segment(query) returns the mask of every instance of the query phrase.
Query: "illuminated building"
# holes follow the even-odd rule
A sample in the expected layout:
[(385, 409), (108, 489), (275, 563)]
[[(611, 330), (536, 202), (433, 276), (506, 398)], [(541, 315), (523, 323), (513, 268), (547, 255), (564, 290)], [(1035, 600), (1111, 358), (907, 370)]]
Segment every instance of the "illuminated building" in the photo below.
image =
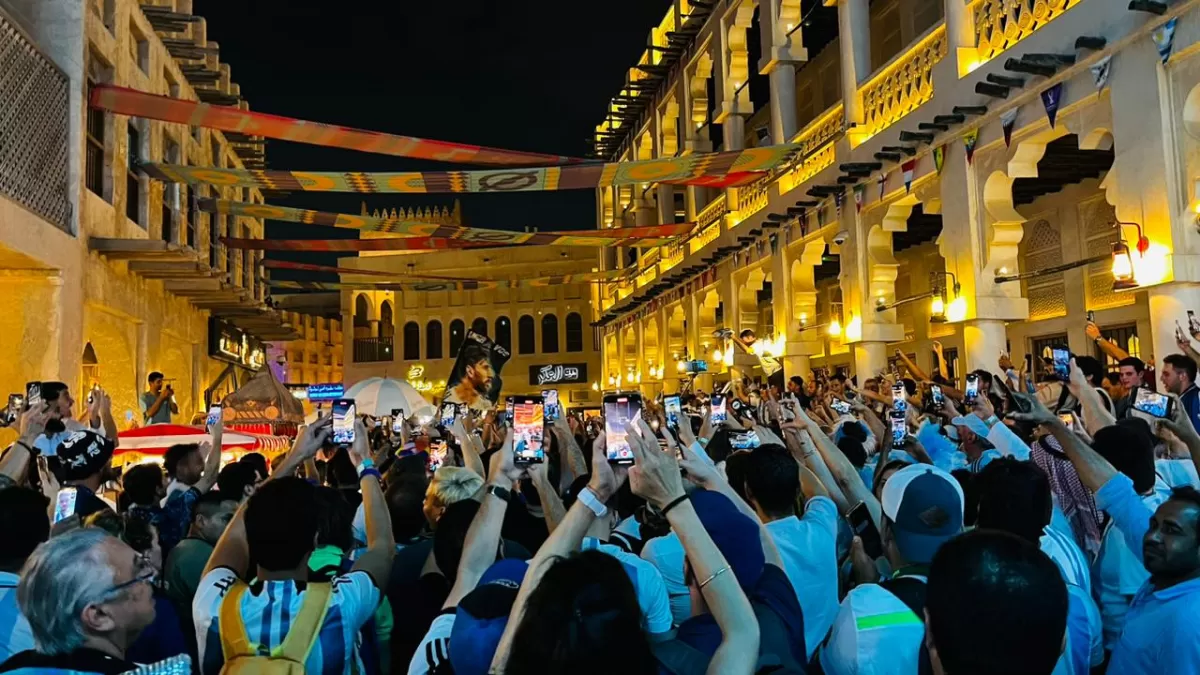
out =
[[(697, 222), (688, 239), (675, 249), (602, 251), (601, 269), (630, 269), (627, 279), (604, 286), (597, 304), (606, 376), (641, 372), (645, 393), (679, 387), (677, 359), (708, 359), (719, 380), (729, 368), (756, 376), (755, 359), (738, 353), (726, 368), (728, 344), (712, 336), (715, 328), (750, 329), (769, 340), (789, 375), (841, 368), (865, 378), (887, 369), (899, 348), (929, 372), (934, 368), (933, 341), (943, 344), (953, 377), (979, 367), (994, 371), (1003, 350), (1019, 365), (1025, 353), (1043, 354), (1050, 344), (1067, 344), (1075, 354), (1099, 354), (1084, 330), (1087, 310), (1118, 345), (1147, 361), (1177, 352), (1173, 332), (1188, 308), (1200, 310), (1200, 268), (1194, 255), (1200, 187), (1200, 81), (1192, 62), (1199, 58), (1182, 26), (1196, 19), (1196, 10), (1178, 5), (1162, 16), (1102, 0), (1031, 4), (1001, 0), (844, 0), (816, 3), (739, 1), (696, 4), (677, 0), (650, 35), (650, 44), (604, 111), (595, 135), (597, 153), (608, 159), (635, 160), (785, 143), (798, 144), (794, 162), (747, 185), (723, 189), (649, 183), (597, 191), (598, 227)], [(1164, 66), (1150, 39), (1157, 28), (1182, 11), (1171, 57)]]

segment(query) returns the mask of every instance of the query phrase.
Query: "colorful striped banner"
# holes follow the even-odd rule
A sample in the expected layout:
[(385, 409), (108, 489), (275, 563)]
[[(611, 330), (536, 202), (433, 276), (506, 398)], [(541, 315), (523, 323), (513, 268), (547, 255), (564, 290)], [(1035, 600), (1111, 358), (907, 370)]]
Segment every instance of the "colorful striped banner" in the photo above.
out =
[(669, 224), (639, 227), (557, 232), (516, 232), (458, 226), (362, 215), (342, 214), (287, 207), (214, 199), (201, 199), (196, 202), (201, 210), (216, 214), (329, 226), (363, 231), (392, 233), (405, 236), (442, 238), (487, 244), (521, 244), (601, 247), (615, 245), (631, 245), (624, 242), (637, 239), (639, 246), (651, 246), (664, 244), (691, 231), (693, 223)]
[(229, 249), (287, 251), (328, 252), (381, 251), (427, 251), (472, 248), (485, 248), (493, 244), (479, 244), (453, 239), (425, 237), (370, 239), (309, 240), (305, 239), (276, 240), (221, 237), (219, 241)]
[[(459, 282), (480, 281), (493, 281), (489, 279), (479, 279), (420, 274), (409, 274), (380, 270), (348, 268), (270, 259), (263, 259), (260, 264), (264, 268), (339, 274), (349, 274), (367, 276), (387, 277), (402, 281), (455, 281)], [(602, 283), (631, 275), (631, 269), (584, 273), (503, 280), (510, 284), (527, 284), (531, 286), (552, 285), (589, 282), (594, 283)]]
[(500, 282), (486, 281), (435, 281), (408, 283), (354, 283), (299, 281), (282, 281), (268, 280), (268, 287), (285, 290), (324, 291), (363, 290), (400, 291), (399, 292), (494, 289), (500, 287)]
[(705, 153), (676, 157), (616, 163), (468, 171), (388, 172), (383, 173), (282, 171), (190, 166), (158, 163), (143, 163), (138, 166), (151, 178), (168, 182), (251, 188), (280, 191), (375, 193), (475, 193), (543, 191), (582, 189), (659, 182), (703, 185), (709, 187), (729, 187), (751, 183), (761, 178), (765, 172), (785, 162), (801, 146), (790, 144), (721, 153)]
[(91, 107), (119, 114), (286, 141), (405, 157), (448, 162), (516, 166), (527, 166), (587, 163), (587, 160), (557, 155), (508, 150), (395, 135), (297, 119), (161, 96), (110, 85), (99, 85), (92, 88), (89, 103)]

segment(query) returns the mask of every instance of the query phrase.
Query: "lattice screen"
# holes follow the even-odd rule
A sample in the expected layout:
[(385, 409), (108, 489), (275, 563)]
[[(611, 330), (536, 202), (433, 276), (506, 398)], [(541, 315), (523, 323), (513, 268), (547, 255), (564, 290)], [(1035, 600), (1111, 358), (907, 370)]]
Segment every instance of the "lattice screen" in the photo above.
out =
[[(1028, 239), (1025, 248), (1023, 267), (1027, 270), (1038, 270), (1062, 264), (1062, 255), (1061, 236), (1056, 226), (1052, 225), (1047, 219), (1042, 218), (1026, 224), (1026, 235)], [(1062, 272), (1029, 280), (1026, 287), (1026, 295), (1029, 300), (1030, 310), (1030, 320), (1036, 320), (1062, 316), (1066, 314), (1065, 292)]]
[(68, 79), (26, 39), (4, 15), (0, 14), (0, 192), (62, 229), (70, 232), (71, 212), (68, 179)]

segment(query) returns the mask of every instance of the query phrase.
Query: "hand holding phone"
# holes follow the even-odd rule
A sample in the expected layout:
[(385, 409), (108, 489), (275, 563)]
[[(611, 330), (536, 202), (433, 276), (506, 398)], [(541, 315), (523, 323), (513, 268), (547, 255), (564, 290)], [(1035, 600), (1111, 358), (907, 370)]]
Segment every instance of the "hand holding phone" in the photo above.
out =
[(873, 559), (880, 557), (884, 554), (880, 534), (869, 514), (865, 502), (859, 502), (847, 515), (848, 521), (855, 536), (859, 537), (863, 544), (864, 552)]
[(1052, 354), (1053, 369), (1056, 377), (1063, 382), (1069, 381), (1070, 377), (1070, 364), (1071, 356), (1069, 350), (1064, 347), (1053, 347)]
[(1166, 395), (1154, 392), (1144, 387), (1139, 387), (1136, 391), (1133, 408), (1157, 418), (1168, 419), (1172, 417), (1174, 400)]
[(675, 394), (664, 396), (664, 411), (668, 428), (678, 432), (679, 426), (679, 421), (682, 414), (680, 395)]
[(532, 464), (541, 463), (545, 461), (544, 444), (545, 416), (545, 405), (543, 397), (538, 396), (513, 397), (513, 455), (515, 464)]
[(223, 419), (223, 409), (221, 403), (215, 403), (210, 407), (205, 424), (206, 428), (211, 429), (221, 424)]
[(333, 424), (332, 441), (335, 445), (348, 446), (354, 443), (356, 437), (354, 424), (356, 417), (356, 405), (354, 399), (338, 399), (333, 404)]
[(715, 425), (727, 422), (727, 415), (726, 404), (724, 395), (715, 393), (710, 397), (711, 413), (711, 423)]
[(603, 403), (607, 458), (610, 463), (621, 465), (633, 465), (634, 457), (627, 437), (626, 424), (636, 428), (642, 414), (642, 397), (634, 392), (628, 394), (617, 394), (605, 396)]
[(964, 393), (964, 405), (969, 408), (973, 406), (977, 399), (978, 395), (978, 391), (979, 379), (977, 374), (972, 373), (967, 375)]

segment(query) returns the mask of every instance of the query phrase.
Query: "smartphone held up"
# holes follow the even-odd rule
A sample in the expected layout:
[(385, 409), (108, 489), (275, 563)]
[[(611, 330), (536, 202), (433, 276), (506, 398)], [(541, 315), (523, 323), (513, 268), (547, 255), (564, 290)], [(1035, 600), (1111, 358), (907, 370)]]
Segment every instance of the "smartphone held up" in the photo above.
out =
[(635, 392), (605, 395), (603, 404), (607, 454), (607, 458), (610, 463), (622, 465), (633, 465), (634, 457), (627, 436), (626, 425), (636, 427), (641, 418), (643, 405), (641, 396)]

